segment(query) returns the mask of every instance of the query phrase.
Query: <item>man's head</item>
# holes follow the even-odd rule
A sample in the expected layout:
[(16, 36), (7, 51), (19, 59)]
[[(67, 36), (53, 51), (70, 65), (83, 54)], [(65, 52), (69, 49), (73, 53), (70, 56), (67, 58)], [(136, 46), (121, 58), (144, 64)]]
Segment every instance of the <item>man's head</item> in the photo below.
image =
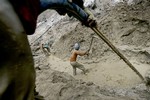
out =
[(75, 43), (74, 48), (75, 50), (79, 50), (80, 48), (80, 47), (79, 43)]

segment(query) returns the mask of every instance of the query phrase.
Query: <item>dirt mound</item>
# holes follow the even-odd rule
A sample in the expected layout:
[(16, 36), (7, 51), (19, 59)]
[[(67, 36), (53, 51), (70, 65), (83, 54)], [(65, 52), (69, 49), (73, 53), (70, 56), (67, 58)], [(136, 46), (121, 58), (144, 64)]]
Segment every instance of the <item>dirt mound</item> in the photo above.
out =
[[(89, 100), (138, 100), (142, 95), (144, 97), (143, 100), (148, 100), (149, 97), (147, 92), (142, 92), (146, 90), (146, 86), (144, 89), (141, 89), (141, 85), (143, 88), (144, 84), (143, 86), (142, 84), (136, 87), (131, 90), (126, 89), (116, 89), (97, 86), (94, 83), (90, 82), (87, 83), (81, 80), (77, 80), (72, 77), (66, 73), (62, 72), (55, 71), (51, 70), (44, 69), (41, 71), (37, 71), (37, 90), (40, 91), (40, 94), (44, 95), (47, 100), (86, 100), (84, 99)], [(148, 95), (147, 96), (146, 98), (144, 95)]]
[[(40, 15), (38, 27), (37, 26), (36, 35), (29, 37), (35, 61), (35, 65), (37, 74), (37, 90), (45, 97), (49, 100), (108, 100), (150, 100), (149, 91), (136, 74), (108, 47), (101, 39), (95, 38), (94, 39), (90, 53), (89, 57), (79, 57), (79, 61), (84, 64), (87, 69), (91, 69), (87, 76), (83, 76), (82, 72), (78, 71), (78, 75), (75, 77), (72, 76), (72, 69), (69, 64), (68, 59), (73, 48), (74, 43), (79, 42), (82, 50), (88, 50), (91, 41), (91, 37), (95, 34), (91, 29), (81, 25), (81, 23), (74, 19), (70, 18), (66, 16), (60, 18), (56, 12), (50, 11), (50, 18), (45, 11), (44, 17)], [(108, 0), (96, 0), (96, 9), (92, 10), (96, 16), (99, 27), (98, 27), (111, 42), (140, 70), (143, 75), (147, 69), (150, 63), (150, 29), (149, 31), (150, 23), (150, 12), (149, 1), (145, 0), (136, 2), (135, 5), (129, 0), (124, 0), (130, 2), (109, 3)], [(51, 57), (45, 57), (42, 53), (39, 47), (39, 43), (48, 41), (50, 40), (52, 41), (51, 52)], [(129, 3), (132, 5), (127, 5)]]
[[(112, 7), (109, 8), (110, 11), (105, 14), (107, 15), (100, 15), (95, 12), (96, 18), (97, 16), (99, 28), (110, 41), (117, 47), (121, 49), (124, 49), (121, 47), (127, 47), (124, 51), (124, 53), (128, 49), (129, 49), (127, 53), (133, 52), (131, 56), (135, 56), (134, 53), (141, 55), (140, 51), (143, 51), (143, 47), (147, 53), (147, 57), (149, 56), (149, 52), (150, 42), (149, 37), (150, 39), (149, 20), (150, 20), (148, 11), (150, 10), (149, 6), (142, 6), (142, 4), (132, 6), (124, 4), (125, 3), (119, 3), (121, 4), (116, 4), (116, 6)], [(76, 42), (82, 43), (81, 44), (82, 49), (88, 49), (91, 39), (91, 35), (95, 33), (89, 28), (83, 26), (82, 27), (80, 23), (74, 22), (68, 23), (63, 20), (63, 23), (61, 23), (55, 26), (56, 32), (57, 34), (62, 33), (60, 38), (59, 36), (58, 38), (59, 40), (53, 45), (54, 53), (59, 57), (66, 58), (72, 49), (73, 44)], [(92, 57), (96, 57), (100, 58), (104, 55), (111, 51), (111, 49), (100, 39), (94, 39), (94, 43), (93, 43), (91, 52), (92, 52), (90, 56)], [(135, 49), (140, 49), (136, 52), (134, 52), (134, 48)], [(128, 47), (131, 47), (130, 50)]]

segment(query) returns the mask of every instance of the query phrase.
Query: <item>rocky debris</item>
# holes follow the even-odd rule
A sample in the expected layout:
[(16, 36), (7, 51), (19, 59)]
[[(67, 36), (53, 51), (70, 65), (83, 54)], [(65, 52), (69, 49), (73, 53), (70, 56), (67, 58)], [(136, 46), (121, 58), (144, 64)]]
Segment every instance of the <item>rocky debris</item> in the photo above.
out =
[[(130, 89), (120, 89), (108, 87), (104, 87), (96, 86), (94, 83), (90, 82), (84, 82), (81, 80), (77, 80), (75, 79), (71, 76), (66, 73), (64, 73), (56, 71), (51, 70), (50, 72), (46, 70), (42, 70), (42, 71), (37, 72), (39, 73), (43, 72), (42, 73), (37, 75), (37, 90), (39, 90), (42, 95), (44, 95), (47, 100), (85, 100), (83, 99), (90, 100), (149, 100), (150, 98), (148, 90), (147, 92), (147, 88), (144, 84), (140, 84)], [(43, 75), (47, 73), (50, 73), (46, 75)], [(42, 79), (43, 81), (40, 80)], [(43, 85), (40, 85), (41, 84)], [(144, 87), (146, 88), (143, 88)], [(45, 92), (46, 91), (48, 92)]]
[(145, 76), (145, 79), (147, 86), (150, 86), (150, 70), (148, 70)]

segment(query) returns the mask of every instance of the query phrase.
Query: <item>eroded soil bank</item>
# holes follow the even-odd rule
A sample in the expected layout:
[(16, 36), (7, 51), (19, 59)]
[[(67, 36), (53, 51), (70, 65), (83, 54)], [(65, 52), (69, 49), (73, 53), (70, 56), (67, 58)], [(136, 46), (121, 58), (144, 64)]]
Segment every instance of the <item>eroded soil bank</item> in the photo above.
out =
[[(91, 50), (89, 56), (79, 57), (78, 61), (84, 65), (89, 71), (86, 76), (79, 70), (77, 70), (77, 76), (72, 76), (72, 68), (68, 60), (73, 46), (75, 42), (79, 42), (81, 45), (81, 50), (88, 50), (91, 40), (91, 36), (95, 34), (91, 29), (81, 25), (79, 21), (73, 19), (66, 16), (60, 16), (54, 11), (47, 11), (39, 17), (37, 29), (34, 35), (29, 37), (29, 39), (33, 53), (37, 75), (36, 81), (37, 89), (47, 100), (150, 100), (150, 93), (148, 88), (134, 72), (112, 51), (102, 40), (98, 38), (94, 38)], [(98, 23), (98, 27), (104, 34), (128, 59), (140, 72), (143, 76), (149, 70), (150, 62), (150, 12), (150, 1), (146, 0), (139, 0), (131, 3), (131, 0), (128, 0), (128, 2), (121, 2), (114, 4), (107, 0), (96, 0), (95, 2), (97, 8), (91, 9), (95, 15)], [(39, 47), (40, 43), (45, 43), (50, 40), (51, 46), (51, 54), (48, 58), (44, 55)]]

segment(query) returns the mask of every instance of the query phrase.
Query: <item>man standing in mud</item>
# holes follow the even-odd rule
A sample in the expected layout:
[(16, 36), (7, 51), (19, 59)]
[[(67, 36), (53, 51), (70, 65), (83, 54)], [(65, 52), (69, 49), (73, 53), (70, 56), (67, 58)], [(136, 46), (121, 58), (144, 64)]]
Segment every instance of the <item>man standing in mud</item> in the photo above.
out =
[(40, 47), (45, 56), (50, 56), (50, 48), (49, 43), (41, 43)]
[(89, 27), (94, 27), (96, 24), (95, 20), (89, 18), (89, 15), (77, 5), (67, 0), (0, 0), (0, 48), (1, 46), (0, 53), (0, 100), (40, 100), (39, 98), (35, 98), (34, 94), (35, 82), (35, 72), (33, 59), (28, 41), (27, 36), (33, 34), (35, 31), (37, 18), (39, 14), (48, 9), (53, 9), (58, 10), (61, 8), (65, 9), (68, 13), (75, 17), (79, 20), (85, 25)]
[(86, 70), (84, 66), (76, 61), (77, 59), (78, 54), (80, 56), (88, 55), (89, 54), (89, 50), (85, 51), (79, 51), (80, 47), (79, 43), (75, 43), (73, 52), (72, 53), (70, 57), (70, 64), (72, 65), (73, 69), (73, 75), (76, 75), (76, 68), (77, 68), (83, 71), (84, 75), (86, 72)]

